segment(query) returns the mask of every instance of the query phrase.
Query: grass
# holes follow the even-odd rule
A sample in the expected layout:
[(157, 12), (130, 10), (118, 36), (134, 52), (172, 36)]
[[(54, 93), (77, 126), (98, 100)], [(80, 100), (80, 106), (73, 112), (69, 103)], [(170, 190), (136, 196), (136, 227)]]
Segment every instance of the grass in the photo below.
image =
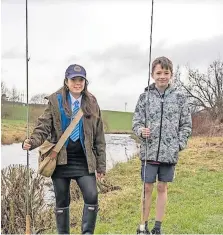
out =
[[(2, 144), (9, 144), (23, 141), (26, 136), (26, 106), (16, 106), (8, 105), (2, 109), (6, 115), (7, 118), (2, 118)], [(102, 111), (102, 116), (106, 133), (132, 133), (131, 127), (132, 123), (132, 113), (125, 112), (109, 111)], [(38, 117), (43, 113), (44, 107), (36, 106), (32, 105), (29, 109), (30, 114), (30, 134), (32, 130)]]
[(128, 132), (132, 132), (132, 121), (133, 113), (127, 112), (109, 111), (103, 110), (102, 112), (102, 116), (103, 120), (106, 130), (106, 132)]
[[(2, 144), (10, 144), (14, 143), (21, 142), (26, 138), (27, 126), (26, 121), (22, 120), (8, 120), (2, 119), (1, 128), (2, 132), (1, 139)], [(30, 131), (34, 128), (33, 124), (30, 124)]]
[[(12, 120), (26, 120), (27, 118), (27, 107), (24, 105), (20, 105), (10, 102), (6, 103), (3, 103), (1, 107), (2, 114), (1, 114), (3, 119)], [(35, 121), (37, 117), (41, 115), (44, 110), (45, 106), (41, 105), (37, 105), (31, 104), (29, 106), (29, 117), (31, 121)]]
[[(166, 213), (163, 224), (163, 230), (165, 234), (184, 234), (188, 233), (193, 234), (223, 234), (223, 189), (223, 137), (217, 138), (192, 138), (187, 149), (180, 153), (180, 158), (179, 163), (176, 168), (176, 176), (174, 182), (169, 184), (168, 193), (168, 203)], [(118, 191), (113, 191), (106, 194), (101, 194), (99, 199), (100, 209), (96, 229), (97, 234), (109, 233), (118, 234), (135, 234), (138, 225), (140, 221), (140, 201), (142, 185), (140, 178), (140, 162), (137, 157), (127, 163), (120, 163), (108, 173), (106, 177), (114, 184), (121, 186), (122, 190)], [(82, 204), (82, 202), (71, 205), (71, 222), (79, 225), (71, 229), (72, 233), (81, 232), (76, 228), (80, 228)], [(153, 196), (153, 204), (149, 221), (149, 228), (153, 226), (155, 219), (155, 205), (156, 192), (154, 189)]]

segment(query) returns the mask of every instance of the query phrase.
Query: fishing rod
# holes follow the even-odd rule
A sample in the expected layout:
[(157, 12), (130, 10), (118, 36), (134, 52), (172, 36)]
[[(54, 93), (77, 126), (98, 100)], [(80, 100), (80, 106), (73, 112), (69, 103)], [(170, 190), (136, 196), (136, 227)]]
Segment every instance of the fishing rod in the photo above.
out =
[[(29, 137), (29, 104), (28, 99), (29, 101), (28, 84), (28, 64), (29, 60), (28, 55), (28, 0), (26, 0), (26, 85), (27, 105), (26, 103), (27, 109), (27, 140)], [(27, 179), (26, 192), (26, 234), (31, 234), (31, 218), (29, 214), (29, 190), (30, 178), (29, 161), (29, 150), (27, 150), (27, 168), (26, 175)]]
[[(141, 222), (137, 230), (137, 234), (146, 234), (147, 230), (146, 232), (145, 221), (146, 221), (145, 214), (145, 176), (147, 163), (146, 159), (148, 151), (147, 149), (148, 147), (148, 137), (146, 137), (146, 141), (145, 156), (143, 178), (143, 183), (141, 199)], [(145, 122), (145, 126), (146, 128), (150, 128), (150, 122), (148, 122), (147, 118), (147, 114), (149, 98), (149, 90), (151, 71), (151, 61), (152, 45), (152, 41), (153, 23), (153, 16), (154, 0), (152, 0), (151, 15), (150, 34), (150, 38), (149, 57), (149, 65), (148, 84), (148, 89), (146, 93), (146, 99)]]

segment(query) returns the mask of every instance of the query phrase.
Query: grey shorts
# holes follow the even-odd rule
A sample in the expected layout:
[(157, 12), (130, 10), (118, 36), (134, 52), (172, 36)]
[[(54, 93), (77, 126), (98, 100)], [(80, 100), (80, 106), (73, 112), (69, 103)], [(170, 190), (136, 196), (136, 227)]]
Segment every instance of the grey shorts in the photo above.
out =
[[(144, 165), (142, 165), (141, 170), (141, 177), (143, 182), (145, 181), (145, 183), (155, 183), (158, 176), (158, 181), (165, 182), (172, 182), (174, 178), (175, 166), (176, 165), (158, 164), (160, 165), (155, 164), (151, 164), (147, 163), (146, 166), (146, 170)], [(144, 178), (144, 168), (145, 169), (145, 180)]]

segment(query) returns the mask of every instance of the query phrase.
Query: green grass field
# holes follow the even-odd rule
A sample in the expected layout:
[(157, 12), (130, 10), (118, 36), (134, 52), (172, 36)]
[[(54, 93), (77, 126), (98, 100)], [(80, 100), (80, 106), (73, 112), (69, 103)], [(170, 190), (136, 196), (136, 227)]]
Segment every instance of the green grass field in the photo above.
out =
[[(18, 106), (7, 105), (2, 108), (2, 124), (1, 128), (2, 132), (2, 144), (8, 144), (16, 142), (20, 142), (25, 139), (26, 133), (26, 106)], [(104, 124), (104, 128), (106, 133), (132, 133), (132, 113), (127, 112), (109, 111), (102, 111), (102, 117)], [(30, 131), (31, 132), (36, 121), (39, 116), (43, 113), (44, 107), (36, 106), (30, 106), (29, 109)]]
[[(1, 115), (2, 119), (11, 120), (26, 120), (27, 118), (27, 110), (26, 106), (20, 105), (13, 105), (13, 103), (3, 103), (1, 109), (2, 113)], [(29, 117), (31, 122), (35, 121), (37, 118), (37, 117), (41, 115), (44, 110), (44, 106), (36, 105), (29, 105)]]
[[(132, 117), (133, 114), (129, 112), (124, 112), (112, 111), (102, 110), (102, 117), (107, 131), (115, 132), (116, 131), (131, 131)], [(6, 124), (8, 120), (8, 124), (12, 123), (13, 124), (15, 120), (17, 120), (26, 121), (27, 117), (26, 111), (27, 112), (26, 106), (8, 104), (4, 104), (4, 106), (2, 106), (2, 118)], [(31, 123), (36, 121), (39, 116), (43, 113), (44, 109), (44, 107), (32, 105), (30, 105), (29, 108), (29, 115), (30, 121)]]
[[(133, 113), (126, 112), (112, 111), (103, 111), (102, 109), (102, 117), (105, 127), (107, 130), (108, 131), (115, 132), (115, 131), (119, 132), (120, 131), (127, 132), (131, 132), (132, 124), (132, 119)], [(12, 117), (14, 118), (8, 119), (10, 118), (4, 119), (6, 118), (2, 119), (2, 124), (3, 128), (5, 126), (9, 127), (12, 126), (12, 128), (15, 124), (18, 125), (25, 125), (26, 123), (26, 118), (18, 118), (21, 117), (21, 111), (20, 114), (17, 116)], [(29, 123), (33, 123), (32, 119)]]
[(102, 110), (102, 116), (105, 127), (105, 130), (108, 132), (131, 132), (132, 125), (132, 121), (133, 113), (127, 112), (109, 111), (104, 110), (103, 112)]
[[(223, 168), (223, 138), (192, 138), (189, 142), (189, 147), (180, 154), (180, 161), (176, 168), (176, 176), (174, 182), (169, 184), (168, 201), (165, 218), (163, 224), (163, 232), (166, 234), (223, 234)], [(140, 178), (140, 161), (136, 158), (126, 163), (119, 164), (107, 174), (107, 178), (115, 185), (121, 186), (123, 190), (108, 192), (110, 193), (100, 195), (100, 209), (96, 229), (96, 234), (135, 234), (137, 226), (140, 222), (140, 210), (141, 192), (142, 186)], [(72, 203), (71, 208), (71, 221), (80, 227), (82, 203)], [(155, 205), (156, 192), (154, 189), (153, 198), (153, 204), (149, 221), (149, 227), (152, 228), (155, 218)], [(78, 228), (74, 228), (70, 231), (73, 233), (81, 232)]]

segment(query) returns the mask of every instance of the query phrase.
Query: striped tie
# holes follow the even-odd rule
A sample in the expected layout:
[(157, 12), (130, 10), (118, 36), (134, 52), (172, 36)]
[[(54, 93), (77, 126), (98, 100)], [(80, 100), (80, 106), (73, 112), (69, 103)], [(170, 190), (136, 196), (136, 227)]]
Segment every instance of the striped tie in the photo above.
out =
[[(75, 128), (72, 132), (70, 136), (71, 140), (74, 142), (79, 139), (79, 124), (78, 122)], [(72, 121), (73, 119), (77, 113), (79, 109), (79, 102), (77, 99), (74, 103), (74, 106), (72, 116)]]

